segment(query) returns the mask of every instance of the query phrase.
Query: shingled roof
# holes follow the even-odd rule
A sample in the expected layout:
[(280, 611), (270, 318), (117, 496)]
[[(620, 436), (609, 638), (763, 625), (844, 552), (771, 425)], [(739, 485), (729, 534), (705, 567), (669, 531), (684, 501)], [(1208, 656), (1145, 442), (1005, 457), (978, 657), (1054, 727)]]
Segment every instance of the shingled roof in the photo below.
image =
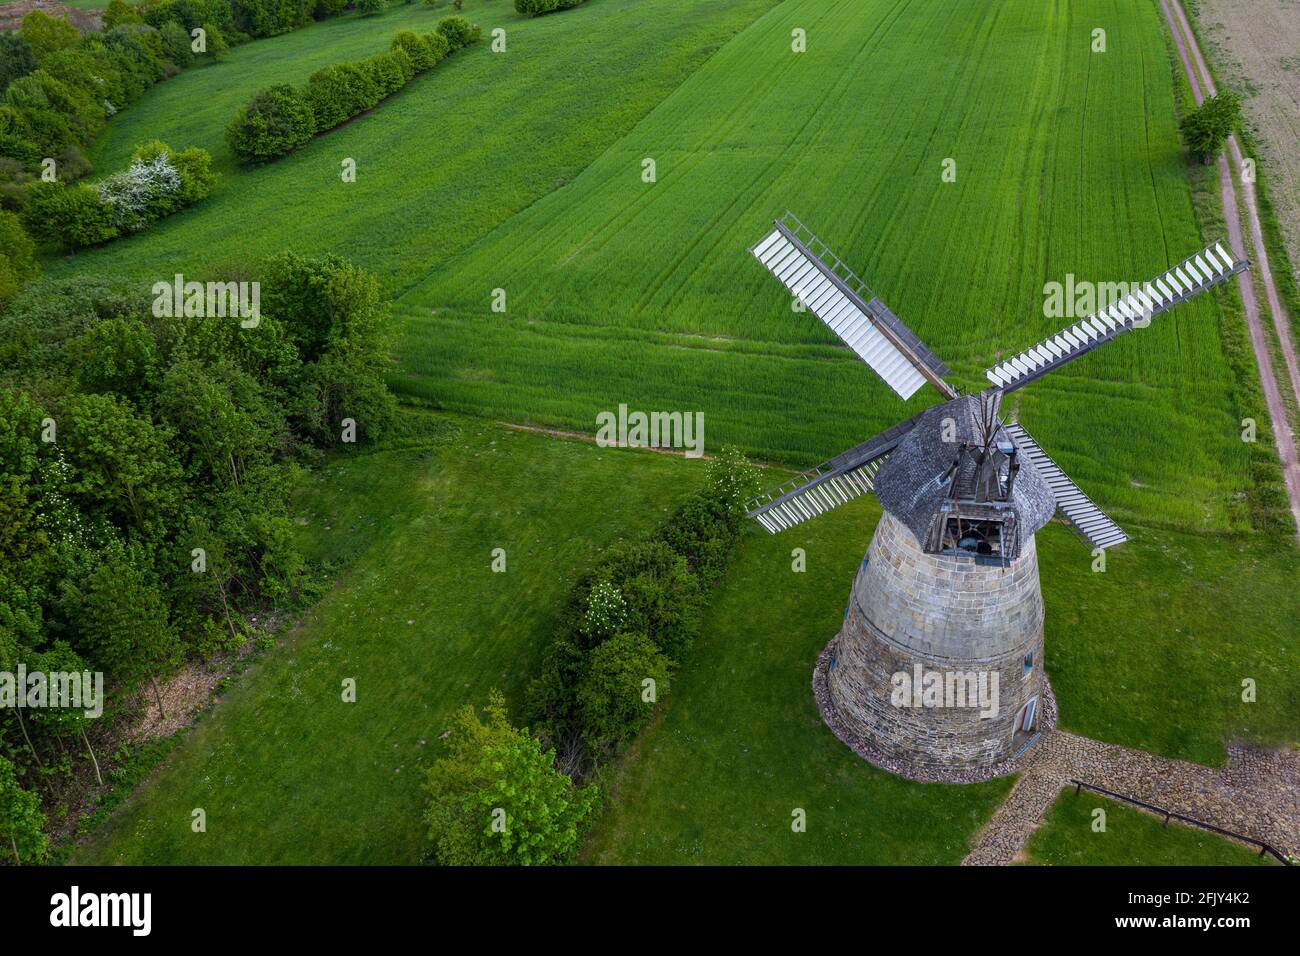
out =
[[(939, 482), (966, 442), (979, 442), (980, 397), (976, 395), (966, 395), (928, 409), (881, 466), (875, 478), (875, 493), (885, 509), (907, 526), (922, 543), (934, 517), (947, 494), (947, 487)], [(1056, 510), (1056, 500), (1050, 488), (1025, 455), (1021, 457), (1021, 467), (1012, 487), (1011, 504), (1015, 511), (1018, 536), (1021, 540), (1037, 531), (1052, 518)], [(954, 423), (952, 441), (944, 441), (944, 420), (951, 418)], [(1013, 441), (1000, 424), (995, 439)]]

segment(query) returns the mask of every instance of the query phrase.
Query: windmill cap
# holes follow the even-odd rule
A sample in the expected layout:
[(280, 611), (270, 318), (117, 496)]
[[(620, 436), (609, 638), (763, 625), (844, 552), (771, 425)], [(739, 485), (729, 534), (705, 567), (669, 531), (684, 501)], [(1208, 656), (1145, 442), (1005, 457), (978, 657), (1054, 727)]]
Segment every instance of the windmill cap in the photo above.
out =
[[(924, 541), (935, 517), (948, 497), (948, 483), (943, 479), (966, 444), (983, 444), (980, 429), (981, 395), (965, 395), (928, 409), (880, 467), (875, 479), (875, 492), (883, 507), (912, 531), (919, 542)], [(1050, 521), (1056, 510), (1056, 501), (1051, 489), (1026, 458), (1013, 483), (1008, 507), (1014, 510), (1019, 539), (1023, 540)], [(1015, 451), (1015, 443), (1003, 428), (999, 420), (993, 443), (1001, 451), (1009, 455)]]

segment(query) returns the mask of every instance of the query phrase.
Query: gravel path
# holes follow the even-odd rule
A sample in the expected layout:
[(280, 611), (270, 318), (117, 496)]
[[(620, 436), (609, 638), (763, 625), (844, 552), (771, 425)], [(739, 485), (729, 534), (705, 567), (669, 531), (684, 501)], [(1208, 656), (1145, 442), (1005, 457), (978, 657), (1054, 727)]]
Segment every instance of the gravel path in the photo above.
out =
[(1021, 777), (977, 838), (963, 865), (1005, 865), (1015, 861), (1044, 813), (1073, 777), (1175, 812), (1262, 840), (1291, 855), (1300, 854), (1300, 751), (1266, 751), (1230, 746), (1226, 768), (1215, 769), (1167, 758), (1058, 731), (1049, 732), (1023, 766)]

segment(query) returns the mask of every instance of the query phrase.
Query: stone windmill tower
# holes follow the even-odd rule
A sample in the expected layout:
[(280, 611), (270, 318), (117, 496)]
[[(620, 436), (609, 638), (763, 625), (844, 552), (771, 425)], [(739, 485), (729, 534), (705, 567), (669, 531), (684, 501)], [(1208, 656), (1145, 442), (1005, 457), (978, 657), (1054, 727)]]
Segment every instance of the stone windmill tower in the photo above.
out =
[(890, 771), (915, 779), (972, 782), (1009, 772), (1056, 716), (1043, 665), (1043, 607), (1033, 535), (1057, 514), (1094, 550), (1118, 545), (1128, 538), (1045, 453), (1023, 427), (999, 418), (1002, 397), (1249, 267), (1216, 243), (1090, 316), (986, 371), (992, 387), (979, 394), (961, 395), (944, 380), (949, 371), (849, 268), (789, 212), (750, 252), (905, 400), (928, 382), (945, 400), (747, 503), (749, 514), (773, 535), (871, 491), (885, 510), (852, 587), (843, 627), (819, 660), (814, 686), (823, 715), (834, 731), (861, 755)]

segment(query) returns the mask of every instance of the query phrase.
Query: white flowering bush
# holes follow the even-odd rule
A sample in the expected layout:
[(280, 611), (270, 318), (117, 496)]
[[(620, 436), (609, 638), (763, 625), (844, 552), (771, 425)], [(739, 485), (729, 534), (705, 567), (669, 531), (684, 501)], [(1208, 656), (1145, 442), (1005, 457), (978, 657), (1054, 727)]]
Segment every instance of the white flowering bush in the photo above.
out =
[(627, 610), (627, 603), (620, 589), (609, 582), (598, 582), (589, 593), (584, 619), (585, 629), (589, 635), (607, 635), (612, 633), (626, 620)]
[(173, 196), (181, 190), (182, 178), (166, 152), (149, 158), (135, 160), (127, 170), (113, 175), (98, 183), (96, 187), (101, 201), (111, 209), (115, 225), (122, 232), (138, 231), (171, 209)]

